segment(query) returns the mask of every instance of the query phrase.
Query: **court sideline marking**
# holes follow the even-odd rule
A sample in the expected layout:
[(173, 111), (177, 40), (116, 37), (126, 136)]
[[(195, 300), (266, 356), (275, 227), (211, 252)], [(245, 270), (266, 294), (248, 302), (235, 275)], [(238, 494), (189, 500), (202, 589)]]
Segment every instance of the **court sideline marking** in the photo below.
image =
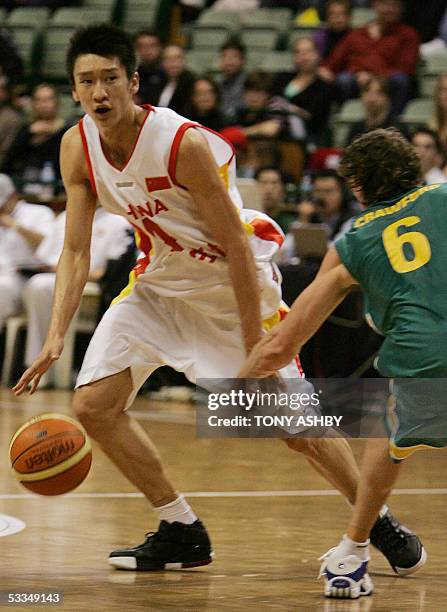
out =
[[(225, 498), (244, 497), (248, 498), (253, 497), (312, 497), (335, 496), (341, 496), (340, 492), (332, 490), (317, 490), (263, 491), (206, 491), (184, 492), (185, 497), (196, 498)], [(143, 498), (144, 494), (135, 492), (113, 492), (95, 493), (77, 493), (67, 494), (63, 496), (64, 498), (79, 499), (103, 499), (118, 498), (122, 499), (131, 498)], [(416, 488), (412, 489), (394, 489), (392, 495), (447, 495), (447, 488)], [(21, 493), (19, 494), (0, 494), (0, 499), (4, 500), (11, 499), (40, 499), (48, 503), (48, 498), (29, 493)]]

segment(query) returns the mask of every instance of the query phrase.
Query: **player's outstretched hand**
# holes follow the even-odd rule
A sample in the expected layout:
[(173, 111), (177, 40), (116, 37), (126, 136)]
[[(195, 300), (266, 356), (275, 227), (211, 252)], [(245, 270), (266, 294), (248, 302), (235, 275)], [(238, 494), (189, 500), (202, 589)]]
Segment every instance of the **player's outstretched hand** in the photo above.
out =
[(273, 329), (258, 342), (249, 355), (238, 374), (237, 377), (247, 379), (263, 378), (275, 375), (277, 371), (289, 363), (293, 359), (294, 354), (288, 355), (289, 350), (284, 350), (277, 338), (279, 326)]
[(48, 370), (52, 363), (60, 357), (63, 349), (63, 340), (58, 340), (45, 344), (41, 352), (34, 362), (23, 374), (12, 390), (17, 397), (27, 389), (28, 385), (31, 385), (29, 393), (33, 394), (37, 388), (40, 380), (44, 373)]

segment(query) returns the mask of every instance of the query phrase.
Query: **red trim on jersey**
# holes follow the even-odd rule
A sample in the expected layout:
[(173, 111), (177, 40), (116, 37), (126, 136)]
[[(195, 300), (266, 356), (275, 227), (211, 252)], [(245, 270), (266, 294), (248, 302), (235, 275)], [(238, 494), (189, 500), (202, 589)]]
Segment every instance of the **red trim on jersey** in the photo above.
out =
[(103, 155), (107, 162), (116, 170), (120, 172), (124, 171), (130, 162), (134, 152), (139, 140), (140, 135), (145, 124), (147, 119), (153, 110), (154, 110), (152, 106), (148, 105), (144, 105), (143, 108), (148, 111), (142, 123), (139, 128), (137, 135), (127, 160), (121, 168), (117, 167), (107, 156), (104, 150), (103, 143), (99, 134), (99, 138)]
[(90, 157), (87, 140), (84, 129), (83, 122), (84, 118), (81, 118), (78, 124), (85, 157), (88, 169), (89, 177), (92, 190), (95, 196), (98, 197), (94, 175), (93, 168)]
[(138, 244), (139, 250), (143, 252), (145, 256), (141, 258), (137, 259), (136, 263), (133, 269), (137, 277), (145, 272), (146, 269), (150, 262), (150, 252), (152, 248), (152, 242), (149, 236), (143, 232), (140, 228), (132, 223), (132, 224), (139, 239)]
[(248, 223), (254, 228), (254, 232), (257, 237), (263, 240), (276, 242), (280, 247), (284, 240), (283, 236), (276, 228), (273, 224), (268, 221), (264, 219), (254, 219)]
[(302, 378), (306, 377), (305, 376), (304, 371), (301, 364), (300, 359), (298, 355), (296, 355), (294, 359), (296, 365), (300, 376)]
[(174, 137), (171, 147), (168, 164), (168, 173), (171, 180), (177, 187), (183, 187), (178, 182), (175, 175), (177, 162), (177, 157), (182, 138), (187, 129), (194, 127), (200, 127), (200, 124), (192, 122), (186, 122), (179, 127)]
[(175, 175), (176, 169), (178, 152), (183, 136), (187, 129), (192, 127), (196, 127), (210, 132), (222, 139), (227, 144), (231, 147), (232, 154), (227, 163), (229, 166), (235, 155), (235, 151), (231, 143), (223, 136), (217, 132), (200, 124), (192, 122), (188, 122), (181, 125), (175, 134), (170, 153), (168, 165), (168, 173), (173, 183), (177, 186), (182, 187), (178, 182)]
[(226, 137), (212, 129), (204, 126), (199, 126), (203, 129), (212, 133), (222, 139), (231, 148), (232, 154), (230, 158), (227, 163), (229, 165), (235, 156), (235, 150), (232, 144)]

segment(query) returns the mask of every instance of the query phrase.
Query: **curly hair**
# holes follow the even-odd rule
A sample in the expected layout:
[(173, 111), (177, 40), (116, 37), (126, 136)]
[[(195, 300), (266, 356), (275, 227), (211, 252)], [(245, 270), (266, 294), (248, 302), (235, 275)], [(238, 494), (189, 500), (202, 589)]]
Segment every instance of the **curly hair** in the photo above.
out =
[(363, 196), (363, 203), (367, 206), (379, 201), (390, 200), (410, 190), (422, 181), (422, 173), (420, 161), (412, 145), (394, 128), (373, 130), (356, 138), (345, 150), (338, 170), (340, 175), (346, 179), (350, 188), (361, 189)]

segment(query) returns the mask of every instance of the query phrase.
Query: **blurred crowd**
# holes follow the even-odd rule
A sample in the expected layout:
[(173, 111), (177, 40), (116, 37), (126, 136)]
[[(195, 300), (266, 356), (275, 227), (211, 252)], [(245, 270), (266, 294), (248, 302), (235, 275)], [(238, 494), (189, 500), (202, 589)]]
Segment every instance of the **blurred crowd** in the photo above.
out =
[[(182, 23), (166, 43), (155, 29), (144, 28), (134, 34), (140, 84), (136, 103), (167, 107), (221, 134), (231, 142), (236, 152), (241, 189), (249, 184), (245, 206), (257, 206), (269, 214), (282, 228), (287, 237), (278, 262), (288, 273), (296, 265), (306, 276), (326, 250), (317, 248), (318, 237), (324, 234), (326, 246), (349, 227), (360, 207), (336, 171), (344, 147), (363, 132), (380, 127), (395, 127), (411, 141), (421, 160), (425, 183), (447, 182), (447, 72), (436, 77), (430, 113), (417, 124), (406, 121), (406, 108), (420, 93), (419, 69), (431, 55), (447, 52), (447, 12), (445, 0), (356, 0), (299, 1), (295, 0), (219, 0), (208, 2), (183, 0), (179, 6)], [(7, 29), (0, 28), (0, 330), (10, 317), (26, 311), (28, 328), (25, 363), (33, 361), (47, 330), (56, 261), (62, 245), (64, 196), (60, 181), (59, 148), (64, 131), (78, 120), (80, 112), (64, 111), (60, 96), (66, 94), (67, 86), (25, 80), (21, 55)], [(291, 70), (278, 72), (247, 68), (248, 49), (236, 35), (228, 38), (213, 57), (215, 69), (201, 73), (188, 64), (187, 33), (202, 11), (252, 10), (258, 8), (290, 8), (302, 16), (316, 20), (318, 24), (296, 38), (289, 50)], [(126, 221), (98, 209), (94, 226), (91, 280), (101, 281), (112, 262), (123, 261), (122, 285), (136, 255)], [(335, 138), (334, 120), (349, 100), (358, 100), (359, 118), (350, 122), (342, 140)], [(351, 26), (353, 8), (370, 7), (372, 19), (360, 27)], [(60, 6), (39, 0), (9, 0), (0, 4), (9, 11), (19, 6)], [(302, 227), (318, 229), (319, 235), (296, 233)], [(104, 287), (111, 295), (122, 286)]]

